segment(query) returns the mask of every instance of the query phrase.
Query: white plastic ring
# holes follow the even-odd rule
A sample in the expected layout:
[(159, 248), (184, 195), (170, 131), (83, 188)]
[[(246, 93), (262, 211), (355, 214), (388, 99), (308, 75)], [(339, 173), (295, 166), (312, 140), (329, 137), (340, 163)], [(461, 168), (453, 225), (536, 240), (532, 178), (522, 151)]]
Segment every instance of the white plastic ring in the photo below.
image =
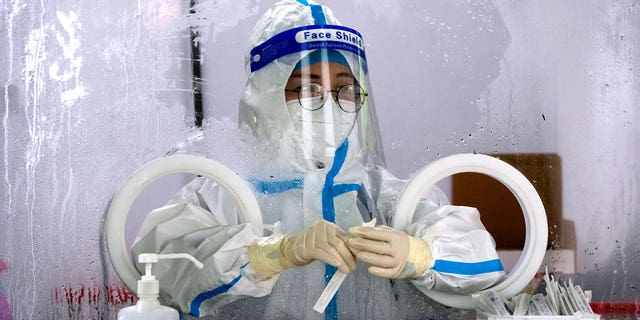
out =
[(188, 173), (205, 176), (217, 182), (230, 193), (237, 205), (241, 221), (253, 223), (257, 231), (261, 232), (262, 222), (262, 215), (256, 199), (252, 191), (241, 178), (227, 167), (213, 160), (200, 156), (179, 154), (165, 157), (155, 160), (138, 169), (124, 184), (112, 199), (107, 213), (105, 227), (107, 249), (116, 273), (130, 290), (135, 290), (140, 275), (135, 266), (125, 243), (124, 231), (128, 213), (134, 201), (144, 188), (162, 176), (179, 173)]
[[(548, 230), (545, 210), (541, 200), (534, 187), (524, 175), (512, 166), (496, 158), (485, 155), (475, 154), (457, 154), (434, 161), (423, 168), (408, 183), (399, 198), (394, 220), (394, 228), (405, 230), (412, 221), (418, 203), (427, 190), (431, 188), (442, 179), (458, 173), (469, 172), (481, 173), (490, 176), (504, 184), (516, 197), (523, 211), (526, 225), (526, 236), (523, 251), (517, 263), (504, 280), (492, 287), (483, 291), (491, 290), (505, 297), (514, 296), (527, 286), (539, 269), (545, 255), (547, 244)], [(424, 294), (441, 304), (460, 309), (474, 309), (475, 305), (470, 295), (463, 295), (432, 290), (420, 289)]]

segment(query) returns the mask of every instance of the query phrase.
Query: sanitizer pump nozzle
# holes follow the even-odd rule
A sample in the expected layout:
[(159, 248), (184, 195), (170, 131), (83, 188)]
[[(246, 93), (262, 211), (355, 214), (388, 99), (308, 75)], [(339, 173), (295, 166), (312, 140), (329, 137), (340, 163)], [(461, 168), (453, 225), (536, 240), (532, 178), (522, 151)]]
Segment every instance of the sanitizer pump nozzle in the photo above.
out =
[(147, 319), (170, 320), (178, 320), (179, 316), (178, 312), (172, 308), (160, 305), (158, 300), (159, 290), (159, 282), (152, 273), (152, 265), (163, 259), (187, 259), (194, 263), (198, 269), (204, 268), (202, 263), (190, 255), (186, 254), (140, 254), (137, 262), (145, 264), (145, 273), (137, 283), (137, 289), (138, 301), (135, 306), (131, 306), (123, 309), (118, 313), (118, 320), (138, 320)]

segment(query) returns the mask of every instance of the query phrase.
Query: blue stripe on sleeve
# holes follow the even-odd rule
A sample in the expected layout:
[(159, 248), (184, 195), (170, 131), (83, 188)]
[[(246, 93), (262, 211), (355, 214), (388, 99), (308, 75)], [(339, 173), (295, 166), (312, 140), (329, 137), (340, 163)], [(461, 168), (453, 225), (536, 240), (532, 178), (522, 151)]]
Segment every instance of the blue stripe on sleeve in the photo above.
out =
[(436, 260), (432, 269), (438, 272), (455, 274), (466, 275), (475, 275), (494, 272), (501, 271), (505, 271), (499, 259), (485, 261), (469, 263), (470, 262), (462, 262), (443, 260)]
[[(240, 274), (230, 282), (228, 284), (224, 284), (212, 290), (204, 292), (200, 294), (191, 302), (190, 307), (190, 314), (196, 317), (200, 317), (200, 307), (202, 303), (206, 300), (214, 297), (221, 294), (225, 293), (239, 281), (243, 276)], [(248, 262), (241, 266), (241, 269), (247, 266)]]

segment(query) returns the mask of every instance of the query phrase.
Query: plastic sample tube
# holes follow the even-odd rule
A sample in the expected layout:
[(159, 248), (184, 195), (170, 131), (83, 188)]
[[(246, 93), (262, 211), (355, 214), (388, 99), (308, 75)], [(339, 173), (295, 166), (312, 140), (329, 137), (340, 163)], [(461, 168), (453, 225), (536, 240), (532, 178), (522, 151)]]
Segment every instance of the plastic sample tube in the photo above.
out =
[[(338, 270), (334, 274), (321, 295), (312, 309), (320, 313), (324, 313), (325, 310), (331, 300), (335, 295), (337, 291), (346, 277), (347, 274)], [(374, 227), (376, 223), (376, 218), (374, 218), (369, 222), (365, 223), (361, 226), (370, 227)]]
[(336, 293), (339, 288), (346, 277), (346, 273), (337, 270), (325, 288), (323, 292), (312, 309), (320, 313), (324, 313), (327, 306)]

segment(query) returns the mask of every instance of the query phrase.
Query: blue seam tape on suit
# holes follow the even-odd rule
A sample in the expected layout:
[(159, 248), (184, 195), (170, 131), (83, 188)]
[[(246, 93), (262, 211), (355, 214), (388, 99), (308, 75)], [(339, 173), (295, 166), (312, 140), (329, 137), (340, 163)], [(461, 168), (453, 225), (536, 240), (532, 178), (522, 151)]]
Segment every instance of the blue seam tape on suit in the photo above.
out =
[[(322, 200), (323, 218), (330, 222), (335, 223), (335, 218), (334, 197), (349, 191), (356, 191), (360, 189), (360, 186), (355, 184), (346, 184), (334, 185), (334, 177), (338, 174), (344, 163), (346, 158), (348, 147), (348, 140), (344, 140), (346, 141), (336, 150), (334, 160), (331, 168), (327, 174), (322, 192)], [(338, 319), (337, 301), (338, 293), (330, 301), (325, 310), (325, 319), (330, 320)], [(331, 279), (337, 270), (337, 268), (331, 265), (325, 264), (325, 285)]]
[(293, 189), (302, 189), (304, 185), (303, 179), (297, 179), (278, 181), (268, 181), (251, 179), (250, 182), (258, 192), (266, 194), (274, 194), (284, 192)]
[(314, 19), (314, 23), (318, 25), (322, 25), (326, 24), (326, 19), (324, 15), (324, 13), (321, 6), (319, 5), (310, 5), (312, 14), (312, 16)]
[(313, 4), (309, 4), (308, 1), (304, 0), (296, 0), (303, 5), (311, 7), (312, 16), (314, 19), (314, 23), (317, 24), (326, 24), (326, 19), (323, 11), (321, 5)]

